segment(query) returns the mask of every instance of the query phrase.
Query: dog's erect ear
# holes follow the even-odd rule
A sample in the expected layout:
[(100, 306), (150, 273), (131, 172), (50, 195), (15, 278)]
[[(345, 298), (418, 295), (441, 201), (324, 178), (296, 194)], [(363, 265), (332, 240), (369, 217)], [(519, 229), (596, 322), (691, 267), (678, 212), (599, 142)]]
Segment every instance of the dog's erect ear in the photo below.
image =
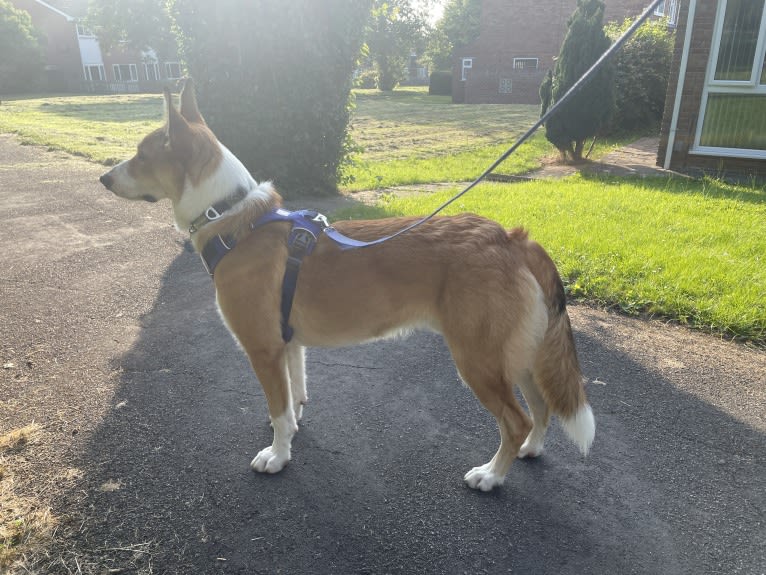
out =
[(180, 113), (190, 123), (206, 124), (204, 119), (199, 111), (194, 88), (194, 81), (190, 78), (186, 78), (181, 94), (181, 102)]
[(169, 89), (167, 87), (164, 92), (166, 107), (165, 146), (176, 152), (182, 153), (188, 146), (190, 130), (189, 125), (186, 120), (173, 105), (172, 96)]

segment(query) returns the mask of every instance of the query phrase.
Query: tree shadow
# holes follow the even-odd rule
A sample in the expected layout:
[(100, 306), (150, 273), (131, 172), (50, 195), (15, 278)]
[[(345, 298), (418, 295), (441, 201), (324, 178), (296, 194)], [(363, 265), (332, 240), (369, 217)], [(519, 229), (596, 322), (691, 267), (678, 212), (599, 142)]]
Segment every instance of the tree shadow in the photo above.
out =
[(599, 427), (591, 455), (584, 460), (555, 425), (550, 430), (546, 454), (539, 460), (514, 464), (503, 487), (488, 495), (474, 492), (463, 486), (462, 473), (490, 458), (499, 440), (495, 423), (460, 382), (440, 337), (419, 332), (409, 338), (335, 350), (310, 350), (308, 356), (309, 402), (289, 467), (275, 477), (251, 472), (248, 461), (271, 440), (264, 397), (247, 362), (216, 315), (212, 284), (194, 255), (184, 251), (167, 268), (152, 310), (143, 318), (140, 336), (127, 354), (114, 360), (123, 375), (111, 409), (80, 461), (87, 483), (59, 503), (81, 526), (67, 547), (84, 564), (144, 573), (499, 573), (689, 573), (757, 570), (757, 528), (764, 514), (763, 487), (764, 435), (669, 383), (609, 346), (605, 334), (576, 333), (586, 376), (620, 384), (588, 387)]

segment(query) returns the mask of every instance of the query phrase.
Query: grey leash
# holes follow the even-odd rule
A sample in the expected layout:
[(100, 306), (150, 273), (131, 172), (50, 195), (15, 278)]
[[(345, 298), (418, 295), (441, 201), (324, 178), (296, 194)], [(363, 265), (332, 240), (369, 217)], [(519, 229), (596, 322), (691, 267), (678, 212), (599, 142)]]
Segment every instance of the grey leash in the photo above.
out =
[(583, 88), (595, 75), (600, 68), (610, 59), (651, 15), (655, 9), (663, 0), (653, 0), (650, 4), (634, 23), (622, 34), (563, 96), (530, 128), (503, 154), (468, 186), (441, 205), (428, 215), (408, 226), (388, 236), (369, 242), (363, 242), (344, 237), (331, 227), (324, 231), (344, 250), (368, 247), (382, 243), (405, 233), (421, 225), (431, 219), (448, 206), (470, 191), (490, 174), (528, 139), (569, 100)]

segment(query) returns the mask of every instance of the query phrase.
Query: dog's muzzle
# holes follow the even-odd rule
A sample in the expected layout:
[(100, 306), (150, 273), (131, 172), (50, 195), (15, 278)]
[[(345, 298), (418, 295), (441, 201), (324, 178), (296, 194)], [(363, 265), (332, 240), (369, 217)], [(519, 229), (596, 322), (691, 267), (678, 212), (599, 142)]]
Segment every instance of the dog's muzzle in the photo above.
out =
[(107, 173), (103, 175), (99, 178), (99, 179), (102, 184), (106, 189), (111, 190), (111, 188), (114, 182), (113, 177)]

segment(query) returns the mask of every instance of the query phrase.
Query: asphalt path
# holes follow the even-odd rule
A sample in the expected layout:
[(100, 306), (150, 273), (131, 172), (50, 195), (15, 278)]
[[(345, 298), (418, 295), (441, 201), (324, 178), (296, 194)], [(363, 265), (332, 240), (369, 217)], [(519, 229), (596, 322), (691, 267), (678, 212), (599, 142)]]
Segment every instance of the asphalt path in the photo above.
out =
[(485, 495), (463, 485), (462, 474), (492, 457), (499, 441), (495, 423), (460, 382), (441, 338), (430, 333), (336, 350), (314, 349), (307, 354), (309, 400), (288, 467), (276, 476), (257, 475), (248, 466), (254, 454), (272, 441), (264, 397), (245, 357), (222, 325), (214, 306), (213, 286), (182, 233), (173, 228), (168, 205), (124, 202), (113, 197), (97, 184), (102, 168), (58, 153), (18, 145), (10, 136), (0, 136), (0, 286), (2, 290), (0, 357), (6, 367), (0, 373), (0, 431), (36, 422), (44, 428), (40, 445), (25, 456), (39, 484), (38, 495), (59, 521), (59, 530), (35, 563), (39, 573), (277, 573), (766, 574), (766, 356), (763, 352), (675, 326), (627, 318), (579, 305), (569, 307), (597, 426), (591, 455), (584, 459), (555, 424), (550, 430), (545, 453), (539, 460), (515, 462), (503, 487)]

